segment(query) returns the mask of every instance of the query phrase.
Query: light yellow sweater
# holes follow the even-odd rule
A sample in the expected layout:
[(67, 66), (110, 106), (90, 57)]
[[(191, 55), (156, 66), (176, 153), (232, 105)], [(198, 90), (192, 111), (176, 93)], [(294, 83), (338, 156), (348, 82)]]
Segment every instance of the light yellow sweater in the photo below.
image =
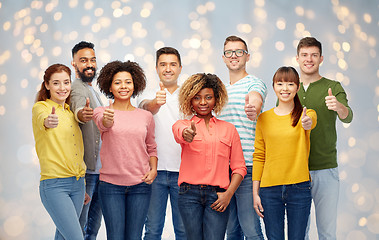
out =
[[(300, 118), (297, 125), (293, 128), (292, 123), (291, 114), (280, 116), (274, 113), (274, 108), (261, 114), (258, 119), (256, 127), (255, 148), (253, 156), (253, 180), (261, 181), (260, 187), (268, 187), (272, 186), (294, 184), (310, 180), (308, 165), (308, 159), (310, 147), (310, 130), (304, 130)], [(317, 120), (317, 116), (314, 110), (308, 109), (307, 114), (312, 120), (312, 129), (316, 126)]]

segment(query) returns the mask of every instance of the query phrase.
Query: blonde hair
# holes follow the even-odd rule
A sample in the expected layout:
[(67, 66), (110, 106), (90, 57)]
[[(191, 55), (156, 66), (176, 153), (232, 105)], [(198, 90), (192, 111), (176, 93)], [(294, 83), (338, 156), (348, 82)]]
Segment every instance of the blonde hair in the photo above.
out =
[(213, 110), (216, 115), (220, 114), (221, 110), (226, 104), (228, 100), (227, 91), (224, 85), (220, 79), (214, 74), (197, 73), (189, 77), (183, 84), (180, 90), (179, 95), (179, 109), (181, 113), (185, 116), (190, 116), (196, 113), (193, 109), (191, 101), (196, 94), (200, 91), (205, 88), (210, 88), (213, 90), (215, 98), (215, 105)]

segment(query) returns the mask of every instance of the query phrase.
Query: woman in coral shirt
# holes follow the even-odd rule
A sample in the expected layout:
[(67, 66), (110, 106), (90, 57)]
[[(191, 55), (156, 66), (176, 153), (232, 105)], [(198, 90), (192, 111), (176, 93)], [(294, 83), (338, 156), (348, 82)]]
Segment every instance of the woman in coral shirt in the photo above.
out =
[[(185, 81), (180, 91), (179, 96), (180, 111), (187, 116), (192, 116), (191, 120), (179, 120), (172, 126), (175, 139), (182, 147), (182, 158), (179, 173), (178, 183), (180, 187), (178, 203), (181, 216), (185, 227), (186, 235), (188, 240), (219, 240), (224, 239), (229, 213), (228, 207), (230, 200), (246, 173), (246, 168), (239, 136), (237, 131), (233, 124), (217, 119), (212, 112), (218, 115), (227, 101), (227, 93), (224, 85), (216, 75), (210, 74), (195, 74)], [(233, 171), (231, 180), (229, 170)]]

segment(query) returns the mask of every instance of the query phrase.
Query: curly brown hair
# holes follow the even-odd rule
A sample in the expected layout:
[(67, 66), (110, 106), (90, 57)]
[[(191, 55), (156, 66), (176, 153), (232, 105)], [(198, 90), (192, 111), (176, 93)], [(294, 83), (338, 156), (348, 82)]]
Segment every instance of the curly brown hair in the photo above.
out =
[(202, 89), (207, 88), (211, 88), (214, 93), (216, 102), (213, 110), (216, 115), (220, 114), (221, 110), (226, 104), (228, 100), (227, 90), (226, 90), (225, 86), (219, 78), (214, 74), (197, 73), (189, 77), (183, 84), (180, 90), (179, 95), (179, 108), (182, 113), (186, 116), (190, 116), (196, 113), (195, 112), (192, 107), (191, 101), (195, 95), (199, 93)]
[(133, 92), (132, 97), (138, 96), (146, 87), (146, 77), (143, 70), (138, 63), (130, 61), (125, 62), (117, 61), (112, 61), (104, 66), (101, 70), (98, 78), (97, 83), (102, 93), (109, 98), (114, 99), (114, 96), (112, 92), (110, 92), (110, 88), (112, 84), (114, 75), (120, 72), (129, 72), (132, 77), (134, 88)]

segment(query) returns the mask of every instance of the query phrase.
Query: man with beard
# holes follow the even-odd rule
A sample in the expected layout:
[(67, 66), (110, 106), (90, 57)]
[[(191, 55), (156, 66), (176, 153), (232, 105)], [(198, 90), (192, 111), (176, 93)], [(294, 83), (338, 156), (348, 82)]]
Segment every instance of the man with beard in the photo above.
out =
[(89, 42), (81, 41), (73, 47), (72, 52), (73, 59), (71, 63), (75, 70), (75, 74), (76, 78), (72, 85), (71, 100), (70, 107), (79, 123), (80, 127), (82, 131), (84, 147), (84, 160), (87, 166), (87, 170), (85, 178), (86, 182), (86, 192), (92, 200), (83, 207), (80, 218), (80, 223), (83, 230), (84, 239), (96, 239), (97, 234), (101, 223), (102, 213), (98, 194), (99, 172), (101, 165), (99, 152), (101, 145), (100, 133), (92, 118), (94, 109), (102, 104), (99, 94), (92, 88), (92, 82), (96, 75), (97, 66), (94, 48), (94, 44)]

